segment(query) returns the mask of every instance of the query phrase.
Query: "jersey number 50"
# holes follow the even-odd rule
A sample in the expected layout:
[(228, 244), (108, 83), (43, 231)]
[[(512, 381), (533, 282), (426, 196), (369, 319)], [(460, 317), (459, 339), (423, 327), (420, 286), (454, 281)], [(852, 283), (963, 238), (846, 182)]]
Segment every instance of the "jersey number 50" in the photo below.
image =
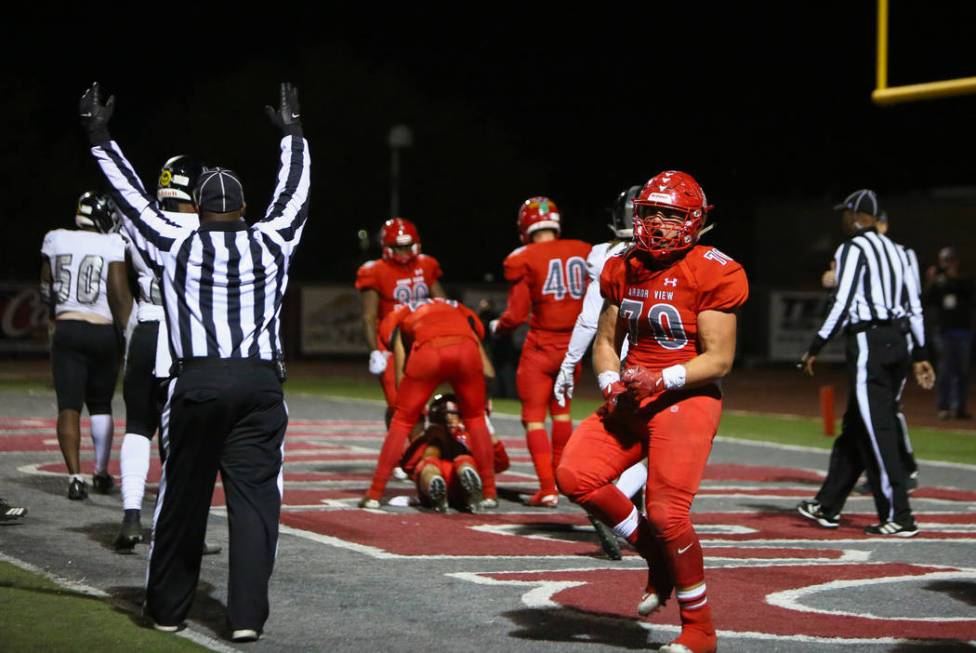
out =
[(556, 300), (563, 300), (568, 293), (570, 297), (577, 300), (582, 298), (585, 291), (586, 267), (586, 262), (583, 258), (574, 256), (565, 260), (565, 272), (563, 267), (564, 261), (558, 258), (549, 260), (547, 276), (542, 291), (542, 295), (553, 295)]
[[(646, 315), (654, 338), (663, 348), (670, 350), (678, 350), (687, 345), (688, 341), (678, 310), (670, 304), (659, 303), (651, 306), (648, 310)], [(644, 302), (627, 299), (623, 299), (620, 305), (620, 315), (627, 320), (629, 341), (632, 346), (638, 342), (639, 323), (644, 307)]]

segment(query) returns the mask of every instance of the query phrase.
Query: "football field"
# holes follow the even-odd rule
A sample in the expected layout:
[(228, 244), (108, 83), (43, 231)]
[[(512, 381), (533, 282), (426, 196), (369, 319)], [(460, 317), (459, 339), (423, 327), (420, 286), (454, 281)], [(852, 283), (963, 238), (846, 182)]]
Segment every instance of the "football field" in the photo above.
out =
[[(408, 505), (413, 487), (392, 481), (386, 497), (403, 496), (402, 506), (373, 510), (357, 509), (383, 438), (382, 407), (376, 401), (288, 393), (291, 421), (286, 440), (285, 493), (278, 561), (271, 585), (272, 614), (261, 642), (233, 646), (224, 639), (228, 544), (222, 488), (216, 489), (207, 538), (225, 547), (221, 554), (204, 558), (201, 582), (191, 616), (187, 646), (260, 651), (605, 651), (655, 649), (678, 633), (678, 614), (674, 605), (647, 621), (635, 612), (646, 579), (644, 561), (628, 552), (620, 562), (605, 559), (582, 512), (564, 500), (557, 510), (524, 508), (517, 497), (535, 491), (534, 475), (517, 418), (497, 414), (493, 420), (512, 457), (513, 467), (499, 478), (501, 510), (490, 515), (436, 514)], [(823, 530), (798, 516), (794, 504), (815, 493), (828, 459), (825, 449), (719, 437), (695, 505), (694, 519), (705, 551), (710, 598), (723, 652), (976, 650), (976, 466), (955, 462), (921, 463), (921, 486), (912, 499), (922, 533), (911, 541), (864, 536), (862, 528), (875, 520), (871, 496), (853, 495), (838, 530)], [(116, 555), (111, 546), (121, 514), (119, 494), (70, 503), (65, 496), (65, 477), (54, 431), (52, 392), (9, 388), (0, 392), (0, 495), (31, 510), (20, 524), (0, 526), (0, 560), (47, 573), (53, 582), (92, 594), (122, 615), (118, 646), (104, 645), (102, 650), (132, 650), (136, 633), (146, 565), (144, 545), (133, 555)], [(6, 589), (26, 583), (0, 565), (0, 651), (5, 630), (23, 632), (25, 624), (13, 620), (2, 601), (32, 601)], [(41, 650), (71, 650), (43, 644), (46, 628), (59, 628), (57, 618), (27, 625)], [(79, 649), (86, 647), (85, 619), (73, 625)], [(83, 458), (90, 473), (91, 443), (83, 441)], [(150, 515), (154, 491), (149, 490), (143, 516)], [(121, 442), (122, 419), (117, 420), (116, 448)], [(160, 470), (154, 462), (152, 488)]]

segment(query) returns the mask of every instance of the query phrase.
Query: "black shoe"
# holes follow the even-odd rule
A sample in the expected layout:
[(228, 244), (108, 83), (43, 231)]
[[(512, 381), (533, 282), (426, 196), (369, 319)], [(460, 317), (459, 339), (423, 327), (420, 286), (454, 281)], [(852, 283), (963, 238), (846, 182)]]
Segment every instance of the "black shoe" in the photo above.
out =
[(18, 507), (8, 504), (4, 499), (0, 498), (0, 522), (9, 522), (18, 520), (27, 515), (28, 509), (23, 507)]
[(232, 630), (231, 641), (239, 643), (244, 643), (258, 641), (261, 636), (261, 631), (250, 629), (238, 629), (233, 631)]
[(120, 531), (117, 536), (114, 542), (114, 546), (117, 552), (124, 553), (130, 553), (134, 550), (135, 545), (144, 541), (143, 534), (143, 530), (140, 518), (140, 511), (136, 510), (126, 510), (124, 516)]
[(915, 536), (920, 532), (917, 526), (914, 522), (908, 525), (904, 525), (896, 522), (886, 522), (886, 523), (869, 526), (864, 529), (865, 534), (905, 538), (910, 538)]
[(611, 560), (621, 560), (622, 558), (617, 537), (613, 530), (590, 513), (586, 513), (589, 520), (594, 528), (602, 549)]
[(70, 500), (83, 500), (88, 498), (88, 487), (87, 483), (79, 478), (73, 478), (69, 483), (67, 495)]
[(482, 509), (481, 505), (483, 501), (483, 488), (481, 479), (477, 472), (471, 467), (467, 466), (462, 469), (459, 478), (460, 483), (465, 492), (466, 499), (468, 510), (472, 513), (480, 513)]
[(870, 482), (866, 481), (860, 484), (855, 487), (855, 492), (864, 495), (869, 495), (873, 493), (871, 487)]
[(103, 472), (92, 476), (92, 482), (93, 490), (97, 493), (106, 495), (111, 494), (115, 486), (114, 478), (106, 472)]
[(839, 515), (829, 516), (824, 513), (820, 504), (813, 501), (804, 501), (797, 505), (798, 512), (805, 517), (817, 523), (824, 528), (837, 528), (839, 524)]

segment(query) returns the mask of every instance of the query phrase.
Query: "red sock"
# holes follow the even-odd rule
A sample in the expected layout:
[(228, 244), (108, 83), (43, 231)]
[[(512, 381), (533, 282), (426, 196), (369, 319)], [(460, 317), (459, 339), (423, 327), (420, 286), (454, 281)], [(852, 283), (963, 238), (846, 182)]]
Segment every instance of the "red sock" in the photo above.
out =
[(676, 641), (683, 644), (696, 653), (715, 651), (715, 632), (707, 596), (707, 587), (705, 582), (703, 556), (699, 540), (693, 528), (689, 526), (672, 539), (663, 543), (664, 551), (669, 559), (671, 572), (674, 579), (676, 596), (679, 602), (682, 625), (682, 633)]
[(551, 450), (548, 435), (545, 429), (533, 429), (526, 432), (527, 445), (540, 483), (540, 490), (546, 494), (557, 494), (553, 471)]
[(572, 434), (573, 428), (571, 421), (553, 420), (552, 433), (552, 470), (558, 468), (563, 450)]

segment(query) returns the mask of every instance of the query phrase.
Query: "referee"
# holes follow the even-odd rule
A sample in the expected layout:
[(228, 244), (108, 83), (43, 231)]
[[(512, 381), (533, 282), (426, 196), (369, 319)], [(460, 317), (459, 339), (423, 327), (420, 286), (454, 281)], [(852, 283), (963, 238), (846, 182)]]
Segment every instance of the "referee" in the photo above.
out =
[(157, 207), (106, 128), (114, 107), (114, 96), (102, 104), (97, 83), (82, 96), (79, 113), (90, 138), (93, 153), (108, 180), (128, 234), (162, 282), (170, 345), (175, 361), (161, 420), (161, 441), (167, 452), (155, 510), (145, 609), (159, 630), (178, 631), (190, 608), (199, 576), (204, 534), (216, 472), (220, 471), (227, 502), (230, 543), (228, 614), (233, 641), (258, 640), (269, 613), (268, 584), (276, 554), (282, 487), (283, 440), (288, 418), (280, 382), (285, 380), (278, 320), (291, 261), (307, 219), (310, 158), (301, 127), (297, 88), (282, 83), (279, 109), (266, 108), (274, 124), (281, 129), (280, 158), (274, 197), (264, 216), (250, 228), (243, 218), (245, 207), (242, 184), (230, 169), (210, 168), (201, 173), (193, 193), (201, 221), (198, 228), (168, 219)]
[[(842, 226), (848, 238), (834, 253), (838, 283), (835, 302), (801, 362), (805, 372), (812, 376), (817, 353), (843, 326), (846, 333), (846, 356), (851, 391), (841, 433), (834, 442), (827, 476), (814, 500), (799, 503), (799, 513), (827, 528), (837, 527), (841, 510), (862, 471), (866, 471), (880, 522), (865, 529), (866, 534), (912, 538), (919, 532), (909, 505), (906, 474), (899, 448), (897, 400), (913, 358), (916, 381), (927, 390), (934, 385), (934, 372), (927, 358), (918, 283), (905, 250), (879, 232), (877, 226), (881, 212), (875, 192), (865, 189), (853, 193), (834, 209), (842, 211)], [(905, 338), (908, 330), (913, 346)]]

